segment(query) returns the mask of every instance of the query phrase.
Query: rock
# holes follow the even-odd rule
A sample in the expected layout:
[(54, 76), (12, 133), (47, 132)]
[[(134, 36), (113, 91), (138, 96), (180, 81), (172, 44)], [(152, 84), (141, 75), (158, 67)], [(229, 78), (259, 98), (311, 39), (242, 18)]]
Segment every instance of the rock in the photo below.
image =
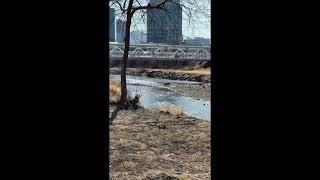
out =
[(167, 174), (162, 173), (158, 175), (153, 175), (149, 174), (142, 180), (179, 180), (179, 178), (172, 176), (167, 175)]
[(169, 85), (171, 84), (169, 82), (162, 84), (166, 86)]
[(164, 125), (159, 125), (159, 127), (158, 125), (159, 129), (166, 129), (166, 126)]

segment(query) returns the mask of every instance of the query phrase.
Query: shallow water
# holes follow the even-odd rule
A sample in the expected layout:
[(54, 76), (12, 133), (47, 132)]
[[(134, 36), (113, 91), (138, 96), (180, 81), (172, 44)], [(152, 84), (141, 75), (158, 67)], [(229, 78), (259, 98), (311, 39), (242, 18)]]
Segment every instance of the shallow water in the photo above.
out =
[[(140, 102), (142, 106), (149, 108), (158, 108), (162, 106), (174, 106), (182, 108), (185, 113), (191, 116), (196, 117), (201, 119), (210, 120), (210, 105), (211, 107), (210, 101), (198, 100), (191, 97), (182, 96), (178, 95), (172, 90), (168, 87), (162, 85), (168, 82), (172, 83), (191, 84), (201, 84), (198, 82), (175, 80), (162, 79), (143, 77), (131, 76), (127, 76), (127, 80), (128, 92), (130, 95), (141, 94)], [(110, 78), (112, 80), (120, 80), (120, 75), (111, 75)]]

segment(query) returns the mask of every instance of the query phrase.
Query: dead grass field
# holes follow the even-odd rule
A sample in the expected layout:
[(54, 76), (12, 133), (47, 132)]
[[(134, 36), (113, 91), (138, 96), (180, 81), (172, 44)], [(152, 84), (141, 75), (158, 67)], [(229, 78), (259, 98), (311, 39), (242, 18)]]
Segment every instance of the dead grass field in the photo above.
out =
[(178, 179), (210, 179), (210, 159), (211, 154), (210, 149), (210, 122), (183, 115), (176, 116), (157, 109), (146, 109), (142, 108), (137, 110), (118, 110), (115, 106), (109, 105), (110, 113), (117, 113), (110, 126), (110, 144), (109, 148), (110, 160), (109, 167), (111, 178), (115, 180), (128, 179), (132, 180), (139, 179), (175, 179), (174, 176)]

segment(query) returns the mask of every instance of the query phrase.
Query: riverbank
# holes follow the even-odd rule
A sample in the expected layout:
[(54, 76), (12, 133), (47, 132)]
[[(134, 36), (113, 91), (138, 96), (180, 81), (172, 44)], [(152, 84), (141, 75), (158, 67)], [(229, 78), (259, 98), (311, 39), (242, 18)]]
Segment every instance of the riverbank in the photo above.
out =
[(163, 177), (174, 179), (174, 177), (180, 179), (210, 179), (210, 158), (211, 154), (210, 143), (210, 122), (179, 114), (175, 115), (155, 109), (150, 109), (140, 108), (137, 110), (120, 110), (114, 105), (109, 105), (110, 110), (109, 119), (110, 140), (109, 153), (110, 164), (109, 168), (112, 179), (139, 179), (156, 178)]
[(184, 96), (192, 97), (193, 98), (199, 100), (211, 101), (211, 83), (209, 83), (198, 85), (182, 84), (178, 84), (172, 83), (169, 85), (169, 88), (175, 91), (177, 95)]
[[(154, 78), (168, 79), (175, 80), (183, 80), (200, 82), (207, 83), (211, 83), (211, 71), (209, 68), (205, 69), (188, 70), (180, 69), (156, 69), (136, 68), (127, 68), (126, 73), (127, 75), (138, 76), (144, 76)], [(110, 74), (119, 74), (121, 73), (121, 69), (119, 68), (110, 68), (109, 71)]]

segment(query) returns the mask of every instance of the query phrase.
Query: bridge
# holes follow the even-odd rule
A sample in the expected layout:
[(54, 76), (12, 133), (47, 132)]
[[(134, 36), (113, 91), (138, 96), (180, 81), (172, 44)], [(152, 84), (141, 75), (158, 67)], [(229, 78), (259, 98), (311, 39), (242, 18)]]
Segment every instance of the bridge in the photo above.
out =
[[(153, 44), (131, 44), (129, 50), (129, 60), (135, 60), (133, 59), (142, 60), (196, 60), (200, 60), (211, 61), (211, 46), (196, 46), (174, 45), (167, 45), (159, 44), (161, 45)], [(116, 60), (121, 60), (123, 56), (124, 52), (124, 43), (120, 43), (110, 42), (109, 45), (109, 56), (111, 61)]]

